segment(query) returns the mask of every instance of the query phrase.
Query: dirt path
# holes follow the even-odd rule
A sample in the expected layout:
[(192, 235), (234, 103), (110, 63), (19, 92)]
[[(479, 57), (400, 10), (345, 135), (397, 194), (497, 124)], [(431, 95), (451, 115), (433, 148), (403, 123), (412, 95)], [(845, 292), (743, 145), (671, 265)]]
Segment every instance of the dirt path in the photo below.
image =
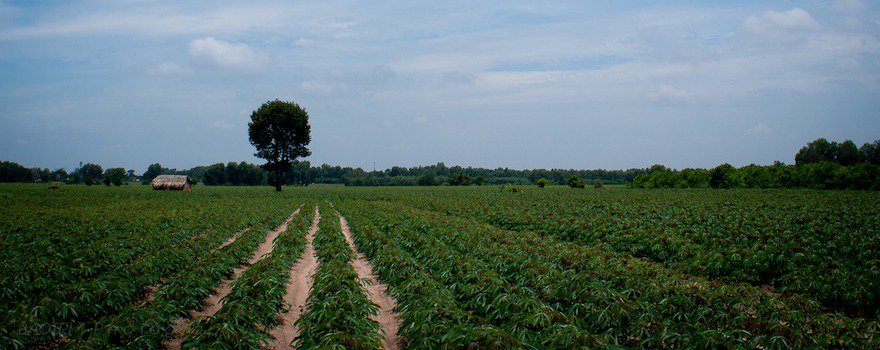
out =
[(385, 349), (392, 349), (396, 350), (401, 348), (401, 340), (397, 334), (401, 324), (400, 315), (396, 310), (396, 302), (387, 292), (387, 285), (381, 282), (378, 278), (372, 271), (372, 265), (364, 254), (358, 252), (354, 244), (349, 227), (345, 218), (339, 215), (341, 229), (350, 248), (356, 254), (356, 259), (350, 263), (357, 273), (369, 295), (368, 296), (370, 301), (379, 306), (379, 313), (375, 316), (371, 318), (380, 324), (384, 336), (382, 342)]
[(300, 333), (295, 323), (303, 314), (307, 299), (312, 286), (313, 280), (318, 264), (316, 253), (312, 242), (317, 231), (321, 217), (317, 206), (306, 238), (307, 244), (302, 256), (292, 267), (285, 294), (283, 299), (288, 306), (282, 315), (282, 324), (270, 331), (272, 339), (266, 348), (273, 350), (292, 349), (291, 344)]
[(274, 241), (280, 233), (287, 230), (287, 226), (299, 212), (299, 207), (280, 225), (275, 229), (269, 232), (262, 243), (258, 246), (246, 264), (233, 270), (233, 276), (223, 281), (214, 289), (215, 293), (204, 300), (205, 307), (198, 311), (191, 311), (189, 319), (183, 318), (178, 319), (174, 326), (172, 332), (173, 334), (172, 339), (162, 343), (166, 349), (176, 350), (180, 349), (186, 332), (187, 332), (191, 323), (199, 318), (214, 316), (222, 307), (222, 299), (231, 292), (231, 284), (240, 277), (247, 268), (260, 260), (266, 255), (270, 253), (274, 247)]

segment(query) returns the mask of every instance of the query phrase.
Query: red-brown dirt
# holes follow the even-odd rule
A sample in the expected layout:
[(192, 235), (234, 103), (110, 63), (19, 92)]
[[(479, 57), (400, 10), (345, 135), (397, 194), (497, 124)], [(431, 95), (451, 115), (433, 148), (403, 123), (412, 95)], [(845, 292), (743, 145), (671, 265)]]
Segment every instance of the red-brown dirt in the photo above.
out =
[(182, 318), (177, 320), (172, 330), (173, 335), (171, 339), (162, 344), (167, 349), (176, 350), (180, 349), (191, 323), (198, 319), (215, 315), (222, 307), (222, 299), (231, 292), (231, 286), (234, 281), (240, 277), (247, 268), (260, 260), (266, 255), (270, 253), (274, 247), (274, 241), (280, 233), (287, 230), (287, 226), (294, 216), (298, 214), (301, 209), (297, 209), (280, 225), (275, 229), (269, 232), (263, 241), (252, 254), (248, 262), (244, 265), (234, 269), (231, 277), (221, 282), (215, 289), (215, 293), (204, 300), (204, 306), (200, 311), (190, 311), (190, 318)]
[(292, 349), (291, 344), (300, 333), (295, 323), (304, 313), (307, 299), (311, 289), (314, 275), (318, 266), (317, 256), (312, 242), (317, 231), (320, 220), (320, 214), (316, 206), (314, 216), (306, 238), (307, 244), (302, 256), (292, 267), (285, 294), (283, 298), (287, 306), (282, 315), (282, 324), (270, 331), (273, 339), (265, 348), (275, 350)]
[(370, 301), (379, 306), (379, 313), (371, 319), (380, 324), (383, 334), (383, 345), (385, 349), (392, 349), (396, 350), (401, 348), (401, 340), (398, 333), (401, 324), (399, 312), (396, 311), (396, 301), (387, 292), (387, 285), (381, 282), (377, 276), (373, 273), (373, 267), (365, 255), (358, 252), (354, 243), (349, 227), (345, 218), (339, 215), (341, 228), (351, 250), (355, 253), (356, 259), (350, 263), (360, 278), (363, 285), (368, 292), (368, 296)]

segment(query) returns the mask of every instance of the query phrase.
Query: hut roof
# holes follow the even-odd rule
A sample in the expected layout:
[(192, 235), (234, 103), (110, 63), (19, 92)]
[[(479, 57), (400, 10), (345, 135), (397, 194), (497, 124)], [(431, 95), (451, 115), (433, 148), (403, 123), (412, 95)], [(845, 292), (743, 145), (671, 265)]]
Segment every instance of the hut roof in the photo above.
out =
[(183, 175), (160, 175), (152, 180), (151, 185), (153, 189), (173, 189), (180, 190), (189, 189), (191, 184), (187, 176)]

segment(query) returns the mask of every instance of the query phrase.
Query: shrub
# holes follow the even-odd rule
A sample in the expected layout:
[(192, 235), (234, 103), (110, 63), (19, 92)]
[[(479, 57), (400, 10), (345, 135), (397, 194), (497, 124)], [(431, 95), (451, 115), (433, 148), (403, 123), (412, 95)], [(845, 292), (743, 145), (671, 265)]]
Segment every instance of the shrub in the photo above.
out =
[(571, 175), (568, 179), (567, 182), (568, 186), (574, 188), (585, 188), (586, 184), (585, 180), (575, 175)]
[(540, 178), (536, 180), (535, 183), (539, 188), (543, 188), (547, 185), (550, 184), (550, 181), (544, 178)]

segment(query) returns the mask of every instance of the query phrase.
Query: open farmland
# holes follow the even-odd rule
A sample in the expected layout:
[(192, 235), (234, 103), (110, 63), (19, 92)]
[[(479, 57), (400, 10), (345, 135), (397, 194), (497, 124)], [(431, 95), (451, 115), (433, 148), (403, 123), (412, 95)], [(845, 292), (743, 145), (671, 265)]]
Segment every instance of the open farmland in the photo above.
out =
[(268, 188), (198, 187), (190, 192), (158, 192), (145, 187), (95, 188), (75, 186), (1, 185), (0, 194), (0, 348), (214, 348), (227, 343), (236, 348), (312, 348), (338, 346), (353, 348), (532, 348), (615, 347), (634, 348), (709, 347), (755, 348), (820, 347), (880, 348), (880, 195), (870, 192), (786, 190), (661, 190), (528, 188), (514, 192), (499, 187), (371, 188), (323, 187), (289, 188), (278, 194)]

